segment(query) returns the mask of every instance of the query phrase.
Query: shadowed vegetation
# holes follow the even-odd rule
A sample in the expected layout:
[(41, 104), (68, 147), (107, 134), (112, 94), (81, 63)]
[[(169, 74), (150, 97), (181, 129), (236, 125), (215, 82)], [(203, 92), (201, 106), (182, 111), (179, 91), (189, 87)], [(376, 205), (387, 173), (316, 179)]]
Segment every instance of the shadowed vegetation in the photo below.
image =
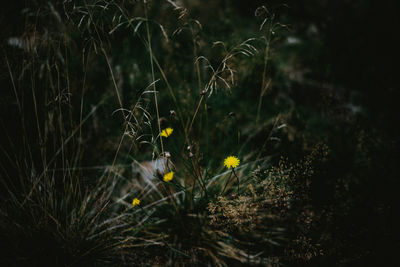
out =
[(368, 0), (352, 1), (238, 1), (118, 0), (40, 1), (14, 1), (3, 8), (0, 18), (1, 25), (0, 158), (0, 265), (9, 266), (335, 266), (381, 265), (394, 259), (398, 244), (397, 163), (399, 159), (397, 102), (398, 96), (393, 25), (397, 24), (396, 4), (389, 1), (380, 3)]

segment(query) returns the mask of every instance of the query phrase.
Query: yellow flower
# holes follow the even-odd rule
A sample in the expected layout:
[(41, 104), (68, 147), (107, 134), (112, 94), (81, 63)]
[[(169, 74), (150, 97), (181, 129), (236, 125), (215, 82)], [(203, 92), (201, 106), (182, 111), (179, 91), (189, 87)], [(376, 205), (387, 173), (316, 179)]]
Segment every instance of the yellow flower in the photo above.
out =
[(141, 204), (139, 203), (141, 202), (138, 198), (134, 198), (132, 202), (132, 206), (134, 207)]
[(224, 166), (228, 168), (228, 169), (232, 168), (236, 168), (240, 163), (240, 161), (237, 157), (233, 156), (228, 156), (224, 161)]
[(160, 135), (166, 138), (170, 136), (172, 134), (173, 130), (174, 129), (169, 127), (167, 128), (163, 130), (162, 130)]
[(173, 171), (170, 172), (164, 175), (163, 179), (165, 182), (169, 182), (173, 179), (174, 173)]

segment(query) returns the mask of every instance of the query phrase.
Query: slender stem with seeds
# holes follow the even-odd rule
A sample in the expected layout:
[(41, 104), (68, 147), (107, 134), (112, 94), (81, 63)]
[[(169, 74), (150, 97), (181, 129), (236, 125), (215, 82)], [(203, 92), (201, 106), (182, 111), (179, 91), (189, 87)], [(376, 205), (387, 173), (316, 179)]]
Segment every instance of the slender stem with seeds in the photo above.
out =
[(161, 129), (159, 112), (157, 96), (156, 87), (154, 82), (155, 80), (154, 65), (153, 58), (153, 54), (152, 50), (150, 33), (148, 19), (147, 3), (148, 2), (144, 1), (144, 8), (146, 20), (146, 25), (147, 39), (149, 52), (150, 58), (151, 69), (153, 86), (154, 98), (156, 111), (157, 121), (160, 139), (161, 149), (162, 154), (164, 154), (164, 150), (163, 141), (160, 135), (161, 135)]
[(265, 49), (264, 62), (264, 66), (262, 80), (260, 92), (259, 101), (257, 109), (256, 121), (256, 125), (257, 127), (259, 122), (260, 116), (262, 102), (262, 99), (267, 88), (269, 83), (267, 85), (266, 82), (267, 66), (269, 58), (269, 54), (271, 38), (272, 26), (272, 22), (271, 20), (269, 27), (268, 35), (267, 39), (267, 43)]
[(204, 97), (204, 95), (202, 95), (200, 99), (197, 107), (192, 119), (188, 130), (187, 133), (189, 135), (191, 131), (193, 124), (199, 110), (201, 104)]
[(200, 68), (199, 63), (197, 59), (198, 58), (197, 53), (197, 51), (196, 38), (195, 38), (193, 29), (191, 27), (191, 32), (192, 34), (194, 55), (196, 68), (198, 81), (198, 86), (199, 94), (201, 91), (201, 81)]
[(101, 49), (105, 57), (109, 70), (112, 80), (117, 96), (118, 100), (122, 113), (124, 121), (126, 121), (126, 118), (121, 98), (118, 87), (116, 83), (115, 79), (109, 59), (105, 50), (103, 46), (104, 45), (101, 45)]

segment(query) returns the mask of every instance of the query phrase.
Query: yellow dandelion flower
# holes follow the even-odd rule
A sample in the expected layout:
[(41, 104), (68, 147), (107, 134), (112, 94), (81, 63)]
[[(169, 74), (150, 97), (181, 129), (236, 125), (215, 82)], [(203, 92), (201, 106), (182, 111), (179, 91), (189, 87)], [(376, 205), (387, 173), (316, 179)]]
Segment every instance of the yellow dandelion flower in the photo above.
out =
[(172, 134), (173, 130), (174, 129), (169, 127), (167, 128), (162, 130), (160, 135), (163, 137), (167, 138), (168, 137)]
[(173, 179), (174, 173), (173, 171), (170, 172), (164, 175), (163, 179), (165, 182), (169, 182)]
[(228, 169), (232, 168), (236, 168), (240, 163), (240, 161), (237, 157), (233, 156), (228, 156), (224, 161), (224, 166), (228, 168)]
[(132, 206), (134, 207), (141, 204), (139, 203), (141, 202), (138, 198), (134, 198), (132, 202)]

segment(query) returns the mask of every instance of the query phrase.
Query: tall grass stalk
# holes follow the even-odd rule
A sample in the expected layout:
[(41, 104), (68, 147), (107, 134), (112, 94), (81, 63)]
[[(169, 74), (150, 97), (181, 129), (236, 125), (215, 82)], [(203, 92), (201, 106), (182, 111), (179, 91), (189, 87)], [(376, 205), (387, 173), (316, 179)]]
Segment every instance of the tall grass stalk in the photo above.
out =
[(158, 129), (158, 135), (160, 139), (161, 149), (161, 153), (163, 156), (164, 152), (163, 140), (161, 136), (161, 128), (159, 112), (158, 103), (158, 98), (156, 88), (156, 86), (154, 82), (155, 80), (154, 66), (153, 59), (153, 55), (151, 39), (148, 20), (149, 20), (148, 15), (148, 6), (147, 0), (144, 0), (143, 4), (144, 6), (145, 17), (146, 21), (145, 22), (146, 26), (147, 40), (149, 52), (150, 61), (151, 69), (151, 74), (153, 86), (154, 100), (155, 104), (156, 114)]

